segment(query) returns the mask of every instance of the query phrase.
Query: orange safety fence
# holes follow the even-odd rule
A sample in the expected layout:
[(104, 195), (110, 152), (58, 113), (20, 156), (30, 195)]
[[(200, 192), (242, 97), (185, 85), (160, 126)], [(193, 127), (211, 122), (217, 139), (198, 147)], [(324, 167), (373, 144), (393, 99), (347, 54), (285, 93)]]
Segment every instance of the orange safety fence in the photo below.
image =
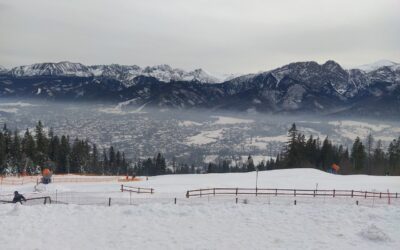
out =
[(126, 179), (127, 178), (123, 179), (118, 179), (118, 182), (129, 182), (142, 181), (142, 178), (135, 177), (133, 180), (132, 178)]
[[(87, 175), (89, 176), (83, 175), (77, 175), (53, 175), (52, 180), (53, 183), (79, 183), (88, 182), (92, 183), (97, 182), (106, 182), (119, 181), (121, 176), (101, 176)], [(37, 176), (5, 177), (0, 176), (0, 185), (22, 185), (30, 183), (39, 183), (42, 177), (41, 176)], [(136, 178), (135, 181), (139, 180), (139, 178)]]
[(62, 183), (71, 182), (75, 183), (90, 182), (106, 182), (117, 181), (119, 177), (118, 176), (102, 177), (61, 177), (53, 176), (52, 178), (52, 182), (55, 183)]
[(37, 183), (40, 178), (39, 176), (32, 176), (14, 177), (2, 177), (1, 175), (0, 180), (0, 185), (21, 185), (29, 183)]

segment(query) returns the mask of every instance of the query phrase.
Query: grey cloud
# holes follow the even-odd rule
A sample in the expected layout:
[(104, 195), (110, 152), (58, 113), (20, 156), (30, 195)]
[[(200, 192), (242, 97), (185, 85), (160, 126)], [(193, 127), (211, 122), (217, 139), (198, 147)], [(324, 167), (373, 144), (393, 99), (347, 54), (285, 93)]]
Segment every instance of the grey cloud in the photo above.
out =
[(400, 2), (396, 0), (355, 0), (351, 1), (341, 0), (272, 0), (268, 1), (256, 0), (149, 0), (145, 1), (133, 0), (57, 0), (20, 0), (10, 1), (0, 0), (0, 28), (5, 36), (0, 36), (0, 64), (8, 67), (45, 61), (56, 61), (67, 60), (89, 64), (113, 63), (147, 65), (166, 63), (176, 67), (190, 69), (201, 67), (211, 71), (228, 72), (253, 72), (269, 69), (292, 61), (313, 60), (322, 61), (333, 59), (347, 65), (358, 65), (385, 58), (400, 62), (400, 18), (397, 12), (400, 7)]

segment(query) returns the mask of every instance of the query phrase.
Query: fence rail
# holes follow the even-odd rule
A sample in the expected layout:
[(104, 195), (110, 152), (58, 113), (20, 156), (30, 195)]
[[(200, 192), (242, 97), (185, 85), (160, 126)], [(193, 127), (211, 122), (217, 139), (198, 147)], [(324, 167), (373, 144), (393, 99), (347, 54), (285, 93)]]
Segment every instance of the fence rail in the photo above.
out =
[(121, 192), (128, 191), (126, 192), (141, 193), (148, 193), (152, 194), (154, 193), (154, 189), (152, 188), (134, 187), (125, 185), (121, 185)]
[(199, 197), (213, 195), (213, 196), (218, 195), (256, 195), (254, 196), (262, 195), (285, 196), (310, 196), (317, 197), (315, 196), (347, 197), (378, 198), (395, 199), (400, 198), (400, 193), (378, 192), (361, 191), (351, 190), (325, 190), (297, 189), (284, 189), (250, 188), (209, 188), (205, 189), (188, 190), (186, 193), (186, 198), (193, 197)]
[[(51, 204), (52, 202), (52, 200), (50, 196), (45, 196), (41, 197), (38, 197), (28, 198), (27, 197), (26, 202), (37, 200), (43, 200), (43, 204), (47, 204), (47, 203)], [(13, 201), (7, 200), (0, 200), (0, 203), (4, 203), (2, 204), (9, 203), (13, 203)]]

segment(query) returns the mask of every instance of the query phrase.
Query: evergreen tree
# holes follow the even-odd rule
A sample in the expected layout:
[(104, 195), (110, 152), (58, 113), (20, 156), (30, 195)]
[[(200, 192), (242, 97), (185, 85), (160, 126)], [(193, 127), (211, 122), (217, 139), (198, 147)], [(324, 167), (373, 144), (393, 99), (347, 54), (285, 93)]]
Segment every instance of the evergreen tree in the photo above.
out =
[(58, 173), (70, 173), (70, 150), (71, 152), (70, 146), (69, 137), (62, 135), (59, 149), (57, 155), (57, 165)]
[(101, 173), (101, 169), (99, 165), (99, 154), (96, 143), (95, 145), (94, 143), (92, 148), (91, 163), (91, 172), (94, 173), (99, 174)]
[(369, 133), (366, 139), (366, 146), (367, 158), (367, 162), (368, 174), (371, 174), (372, 172), (372, 166), (371, 164), (373, 152), (373, 147), (374, 139), (371, 133)]
[(107, 154), (106, 149), (103, 149), (103, 158), (102, 169), (102, 173), (103, 175), (108, 174), (109, 174), (109, 162)]
[(376, 143), (375, 150), (374, 148), (372, 159), (372, 164), (376, 170), (372, 173), (375, 174), (383, 175), (387, 172), (386, 168), (386, 164), (385, 153), (382, 148), (382, 144), (381, 140), (378, 140)]
[(119, 175), (120, 175), (122, 169), (121, 165), (122, 161), (121, 154), (119, 151), (117, 151), (116, 156), (116, 161), (115, 163), (117, 171), (116, 174)]
[(17, 129), (16, 131), (15, 129), (12, 142), (11, 151), (12, 164), (15, 170), (13, 170), (17, 173), (21, 173), (22, 171), (22, 151), (20, 139)]
[(40, 120), (36, 125), (35, 130), (36, 150), (36, 161), (39, 166), (44, 167), (45, 162), (48, 160), (47, 155), (48, 144), (48, 140), (44, 131), (43, 125)]
[(367, 157), (366, 154), (364, 146), (361, 141), (359, 137), (357, 137), (354, 142), (353, 144), (351, 156), (355, 170), (359, 170), (363, 169)]
[(329, 137), (326, 137), (322, 144), (320, 156), (321, 169), (326, 170), (328, 170), (334, 162), (334, 152), (333, 147), (331, 143), (328, 138)]
[(254, 171), (255, 171), (255, 167), (253, 159), (251, 155), (249, 155), (247, 161), (247, 172)]
[(394, 174), (399, 170), (400, 166), (400, 136), (397, 140), (395, 139), (391, 142), (388, 148), (388, 156), (389, 168), (388, 170), (389, 174), (393, 175)]
[(112, 146), (110, 146), (109, 153), (109, 173), (112, 174), (116, 174), (115, 164), (116, 162), (116, 155), (114, 149), (114, 147)]

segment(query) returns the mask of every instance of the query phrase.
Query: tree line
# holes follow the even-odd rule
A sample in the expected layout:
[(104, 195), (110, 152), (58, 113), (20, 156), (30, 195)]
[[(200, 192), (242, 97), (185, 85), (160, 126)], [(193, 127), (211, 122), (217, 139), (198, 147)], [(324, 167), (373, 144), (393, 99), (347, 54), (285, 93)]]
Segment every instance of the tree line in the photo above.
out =
[(109, 175), (127, 174), (128, 170), (128, 163), (123, 152), (116, 150), (111, 146), (100, 153), (96, 144), (92, 144), (87, 140), (83, 140), (76, 138), (71, 140), (69, 135), (65, 135), (59, 136), (54, 134), (52, 128), (46, 133), (41, 121), (39, 121), (32, 132), (27, 128), (22, 137), (18, 130), (10, 131), (5, 123), (0, 133), (0, 174), (10, 175), (27, 174), (39, 174), (44, 168), (48, 168), (57, 174), (76, 173), (85, 173)]
[(292, 125), (288, 132), (288, 139), (283, 150), (277, 155), (276, 159), (272, 159), (255, 164), (251, 155), (243, 162), (233, 157), (229, 159), (225, 158), (217, 163), (211, 163), (201, 166), (190, 165), (183, 163), (177, 163), (174, 157), (169, 165), (161, 152), (152, 158), (140, 159), (135, 162), (126, 160), (124, 152), (117, 151), (113, 146), (105, 148), (100, 153), (96, 144), (92, 144), (87, 140), (76, 139), (71, 140), (68, 135), (56, 136), (51, 128), (47, 134), (40, 120), (32, 132), (28, 128), (22, 135), (16, 130), (10, 131), (5, 124), (0, 133), (0, 174), (12, 175), (23, 174), (38, 174), (44, 168), (50, 168), (55, 174), (80, 173), (104, 175), (144, 175), (149, 176), (167, 174), (215, 173), (238, 172), (248, 172), (256, 170), (264, 170), (298, 168), (314, 168), (326, 171), (332, 171), (332, 164), (340, 166), (339, 174), (400, 175), (400, 137), (393, 140), (385, 151), (380, 140), (375, 141), (374, 137), (370, 133), (364, 141), (357, 137), (350, 149), (342, 145), (336, 145), (327, 137), (322, 141), (311, 134), (308, 138), (297, 130), (296, 124)]
[(247, 161), (242, 164), (237, 164), (231, 159), (224, 159), (216, 163), (209, 163), (206, 167), (208, 173), (245, 172), (254, 171), (255, 169), (264, 170), (298, 168), (314, 168), (330, 172), (335, 172), (331, 166), (334, 164), (339, 166), (338, 174), (357, 174), (380, 175), (400, 175), (400, 137), (392, 141), (385, 151), (381, 140), (375, 140), (370, 132), (363, 142), (360, 137), (356, 137), (350, 149), (340, 144), (336, 145), (327, 137), (322, 141), (311, 134), (307, 139), (304, 134), (300, 133), (294, 122), (288, 132), (288, 139), (283, 150), (277, 155), (276, 159), (271, 159), (267, 161), (263, 161), (255, 165), (251, 155), (248, 157)]
[(293, 124), (288, 132), (288, 140), (284, 150), (277, 156), (276, 161), (272, 164), (272, 168), (280, 169), (285, 168), (298, 168), (307, 167), (320, 169), (326, 171), (332, 170), (332, 164), (340, 166), (339, 174), (358, 174), (381, 175), (400, 175), (400, 137), (392, 141), (389, 145), (387, 151), (384, 150), (381, 139), (376, 141), (370, 132), (363, 142), (360, 137), (356, 137), (350, 150), (342, 145), (336, 145), (327, 137), (321, 142), (319, 138), (315, 138), (311, 135), (306, 139), (305, 135), (301, 133), (297, 130), (296, 124)]

